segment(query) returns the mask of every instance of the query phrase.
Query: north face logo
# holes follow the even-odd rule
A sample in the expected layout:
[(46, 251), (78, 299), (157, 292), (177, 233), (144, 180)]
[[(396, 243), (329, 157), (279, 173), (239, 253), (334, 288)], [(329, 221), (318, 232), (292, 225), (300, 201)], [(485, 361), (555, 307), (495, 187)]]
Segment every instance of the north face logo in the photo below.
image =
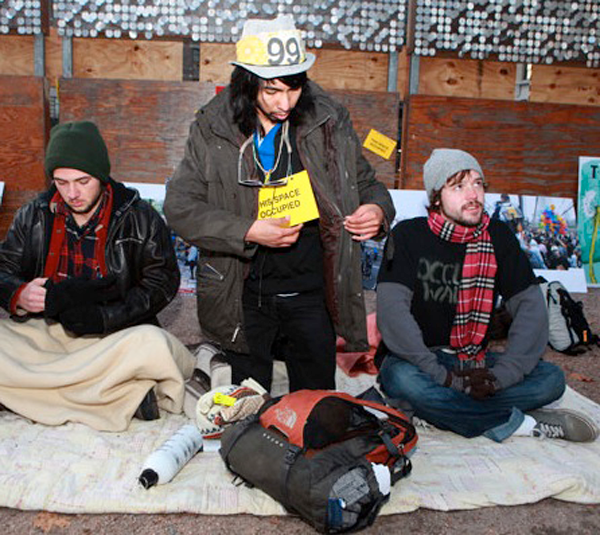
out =
[(288, 428), (291, 429), (293, 428), (297, 420), (297, 413), (290, 408), (275, 408), (275, 418), (279, 423)]

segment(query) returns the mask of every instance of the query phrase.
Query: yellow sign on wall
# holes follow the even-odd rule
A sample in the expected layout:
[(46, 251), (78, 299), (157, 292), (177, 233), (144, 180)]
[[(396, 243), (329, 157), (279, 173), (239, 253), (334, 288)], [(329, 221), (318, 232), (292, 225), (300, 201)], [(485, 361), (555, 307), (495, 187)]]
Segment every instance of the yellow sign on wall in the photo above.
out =
[(397, 144), (397, 142), (381, 133), (373, 129), (371, 129), (363, 144), (363, 147), (381, 156), (386, 159), (390, 158)]
[(307, 170), (288, 177), (288, 181), (286, 185), (274, 187), (264, 187), (259, 191), (258, 204), (258, 220), (290, 216), (290, 226), (296, 225), (319, 218), (319, 213)]

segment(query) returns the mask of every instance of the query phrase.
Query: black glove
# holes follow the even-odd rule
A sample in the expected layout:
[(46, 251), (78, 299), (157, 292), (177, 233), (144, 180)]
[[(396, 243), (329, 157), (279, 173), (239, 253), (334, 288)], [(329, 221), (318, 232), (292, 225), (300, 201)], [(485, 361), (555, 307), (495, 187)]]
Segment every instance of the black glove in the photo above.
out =
[(469, 394), (473, 399), (480, 400), (493, 396), (499, 388), (498, 387), (497, 379), (488, 368), (474, 368), (463, 372), (465, 380), (465, 392)]
[(96, 305), (85, 305), (67, 309), (59, 314), (58, 320), (65, 329), (77, 335), (94, 334), (104, 334), (104, 320), (101, 311), (100, 306)]
[(45, 316), (49, 318), (55, 318), (68, 309), (85, 305), (90, 305), (108, 302), (119, 297), (119, 291), (115, 284), (116, 278), (113, 274), (103, 278), (90, 280), (79, 277), (70, 278), (55, 284), (50, 278), (45, 285), (47, 291), (45, 301)]

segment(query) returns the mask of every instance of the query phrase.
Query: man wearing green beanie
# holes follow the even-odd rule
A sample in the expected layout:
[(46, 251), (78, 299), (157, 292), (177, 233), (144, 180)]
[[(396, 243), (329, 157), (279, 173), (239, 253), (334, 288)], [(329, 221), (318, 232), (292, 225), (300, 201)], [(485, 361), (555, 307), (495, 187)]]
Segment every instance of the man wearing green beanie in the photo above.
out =
[[(52, 130), (46, 151), (45, 168), (52, 187), (18, 211), (5, 239), (0, 245), (0, 305), (11, 314), (11, 319), (0, 322), (0, 336), (3, 348), (12, 348), (9, 354), (0, 349), (0, 365), (6, 370), (16, 369), (0, 378), (0, 404), (35, 421), (54, 425), (68, 421), (82, 422), (100, 429), (120, 430), (125, 428), (133, 415), (143, 419), (157, 419), (159, 406), (178, 412), (182, 408), (184, 375), (191, 373), (192, 356), (180, 343), (157, 326), (156, 314), (172, 300), (178, 289), (179, 273), (169, 231), (160, 215), (133, 190), (112, 179), (107, 147), (96, 125), (88, 120), (58, 124)], [(44, 388), (41, 395), (34, 386), (39, 383)], [(35, 347), (37, 351), (29, 352), (26, 347)]]

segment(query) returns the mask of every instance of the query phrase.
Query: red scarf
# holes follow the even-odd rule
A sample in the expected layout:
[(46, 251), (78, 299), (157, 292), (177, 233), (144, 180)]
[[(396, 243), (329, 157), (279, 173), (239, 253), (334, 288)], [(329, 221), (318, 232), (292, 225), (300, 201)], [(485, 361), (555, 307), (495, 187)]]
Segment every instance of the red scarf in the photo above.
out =
[(75, 243), (73, 251), (69, 246), (69, 240), (66, 234), (66, 219), (71, 212), (58, 192), (55, 193), (50, 203), (55, 215), (49, 249), (44, 270), (44, 277), (48, 277), (57, 282), (65, 278), (68, 271), (68, 261), (82, 262), (87, 261), (92, 267), (92, 272), (105, 276), (107, 272), (105, 258), (105, 251), (106, 237), (112, 209), (113, 196), (111, 187), (107, 186), (103, 194), (99, 212), (92, 217), (97, 221), (95, 225), (90, 225), (89, 232), (94, 232), (96, 237), (93, 257), (86, 259), (82, 253), (80, 239)]
[(494, 304), (494, 282), (497, 266), (492, 242), (488, 230), (490, 219), (485, 212), (481, 223), (475, 227), (466, 227), (450, 223), (438, 213), (431, 211), (428, 218), (428, 224), (433, 233), (442, 239), (454, 243), (466, 243), (466, 251), (459, 288), (456, 312), (450, 338), (451, 347), (456, 349), (461, 360), (473, 360), (480, 362), (485, 356), (483, 345)]

